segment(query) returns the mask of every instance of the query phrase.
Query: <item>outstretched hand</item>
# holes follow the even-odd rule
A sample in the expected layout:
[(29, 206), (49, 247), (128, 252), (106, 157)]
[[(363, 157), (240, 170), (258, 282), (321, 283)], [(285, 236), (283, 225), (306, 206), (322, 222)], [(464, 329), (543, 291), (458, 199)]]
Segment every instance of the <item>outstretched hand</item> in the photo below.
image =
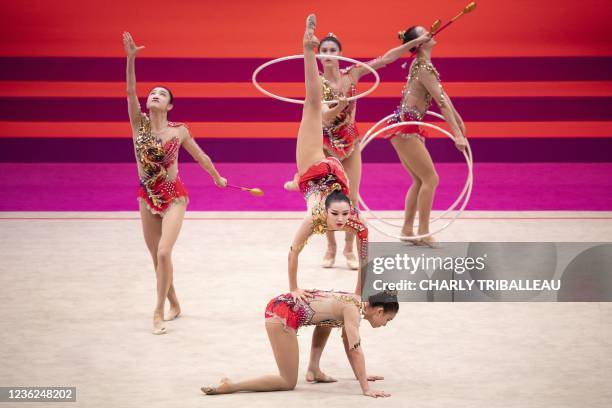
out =
[(428, 42), (432, 37), (432, 33), (430, 32), (425, 32), (425, 33), (418, 37), (417, 40), (419, 45)]
[(467, 146), (467, 139), (463, 136), (455, 138), (455, 146), (458, 150), (462, 152), (466, 150)]
[(130, 33), (128, 32), (124, 32), (123, 35), (123, 39), (124, 49), (127, 55), (131, 57), (135, 57), (139, 51), (145, 48), (144, 46), (136, 46), (136, 45)]
[(214, 177), (214, 182), (217, 187), (223, 188), (227, 187), (227, 185), (228, 183), (226, 178), (220, 176), (215, 178)]
[(392, 396), (390, 394), (383, 391), (373, 390), (369, 390), (363, 393), (365, 396), (369, 396), (375, 398), (383, 398)]

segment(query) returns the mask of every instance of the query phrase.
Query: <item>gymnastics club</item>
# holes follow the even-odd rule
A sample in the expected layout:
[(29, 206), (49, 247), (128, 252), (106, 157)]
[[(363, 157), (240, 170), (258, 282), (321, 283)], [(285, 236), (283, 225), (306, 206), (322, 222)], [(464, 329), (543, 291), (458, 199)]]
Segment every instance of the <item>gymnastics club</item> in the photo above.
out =
[[(438, 19), (433, 22), (431, 26), (430, 31), (432, 33), (432, 37), (439, 33), (463, 15), (470, 12), (474, 10), (476, 6), (476, 2), (471, 2), (465, 7), (463, 11), (456, 16), (444, 25), (445, 26), (440, 27), (441, 21)], [(421, 45), (420, 45), (410, 54), (415, 55), (417, 52)]]
[(430, 32), (433, 33), (434, 33), (439, 29), (441, 24), (441, 20), (440, 19), (436, 19), (432, 24), (430, 28)]
[(465, 14), (469, 13), (475, 9), (476, 7), (476, 2), (471, 2), (457, 15), (454, 17), (448, 22), (440, 28), (436, 30), (432, 30), (432, 36), (435, 35), (439, 34), (441, 32), (455, 21)]
[(250, 188), (239, 186), (228, 184), (227, 183), (227, 187), (229, 187), (237, 189), (244, 191), (248, 191), (251, 195), (259, 197), (264, 195), (264, 191), (259, 188)]

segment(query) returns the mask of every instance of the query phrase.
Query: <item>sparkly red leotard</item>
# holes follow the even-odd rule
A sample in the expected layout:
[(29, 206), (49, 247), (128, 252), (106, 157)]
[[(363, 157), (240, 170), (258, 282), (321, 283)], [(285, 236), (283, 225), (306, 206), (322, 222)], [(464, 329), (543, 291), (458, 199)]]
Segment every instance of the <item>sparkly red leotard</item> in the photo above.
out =
[(294, 301), (290, 293), (277, 296), (268, 302), (265, 312), (266, 321), (280, 323), (287, 329), (297, 332), (300, 327), (310, 325), (345, 328), (350, 349), (356, 349), (360, 344), (359, 326), (362, 310), (362, 305), (358, 295), (344, 292), (314, 290), (313, 298), (306, 301)]
[(349, 183), (343, 167), (339, 160), (334, 157), (329, 157), (309, 167), (306, 172), (299, 177), (298, 185), (301, 192), (306, 200), (314, 193), (319, 193), (326, 196), (334, 190), (338, 190), (348, 196), (349, 194)]
[[(359, 133), (354, 121), (354, 113), (356, 106), (355, 101), (351, 101), (334, 119), (332, 123), (323, 126), (324, 146), (325, 151), (329, 154), (340, 159), (344, 159), (350, 156), (354, 149), (355, 144), (359, 138)], [(327, 80), (321, 76), (323, 91), (323, 101), (337, 100), (341, 96), (350, 97), (355, 96), (357, 92), (356, 86), (351, 83), (349, 90), (346, 95), (344, 93), (335, 91)], [(340, 70), (342, 78), (346, 77), (352, 68)]]
[[(431, 94), (427, 91), (423, 85), (418, 82), (418, 77), (421, 70), (425, 70), (433, 74), (439, 82), (439, 74), (431, 62), (420, 59), (416, 59), (411, 65), (406, 84), (402, 93), (402, 100), (400, 105), (395, 111), (392, 117), (385, 122), (386, 126), (397, 123), (412, 121), (421, 121), (432, 102)], [(415, 137), (424, 142), (428, 134), (419, 125), (407, 125), (405, 126), (399, 126), (383, 133), (380, 137), (386, 139), (390, 139), (394, 137), (399, 137), (406, 138)], [(424, 106), (420, 110), (416, 105), (417, 100), (424, 100)], [(440, 104), (444, 104), (443, 96)]]
[[(300, 176), (298, 183), (300, 189), (309, 206), (313, 221), (313, 234), (324, 234), (327, 230), (327, 212), (325, 208), (325, 201), (328, 195), (335, 191), (339, 191), (349, 197), (349, 183), (343, 167), (339, 160), (334, 157), (329, 157), (310, 166), (305, 173)], [(351, 212), (346, 226), (354, 231), (359, 240), (358, 250), (361, 260), (367, 262), (368, 228), (360, 219), (358, 210), (351, 202)], [(301, 246), (303, 247), (306, 243), (305, 241)]]
[[(188, 192), (176, 173), (172, 178), (169, 172), (170, 167), (176, 164), (181, 141), (177, 135), (165, 142), (152, 136), (149, 116), (143, 115), (138, 131), (135, 146), (136, 157), (139, 165), (140, 185), (138, 192), (138, 199), (145, 202), (151, 213), (163, 215), (173, 203), (179, 201), (188, 203)], [(185, 124), (168, 122), (169, 127), (183, 126)]]

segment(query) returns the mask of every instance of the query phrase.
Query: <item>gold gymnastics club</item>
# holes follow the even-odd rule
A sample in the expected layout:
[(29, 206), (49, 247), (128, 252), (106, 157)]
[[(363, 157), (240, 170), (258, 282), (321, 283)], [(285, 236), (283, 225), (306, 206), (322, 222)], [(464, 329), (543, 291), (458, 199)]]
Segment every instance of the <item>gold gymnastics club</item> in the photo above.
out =
[(476, 7), (476, 2), (471, 2), (457, 15), (454, 17), (448, 22), (443, 26), (437, 30), (434, 34), (435, 35), (439, 34), (442, 31), (465, 14), (472, 12)]
[(430, 28), (430, 33), (431, 31), (432, 35), (439, 29), (441, 25), (441, 21), (440, 19), (436, 19), (432, 24)]
[(252, 196), (260, 197), (264, 195), (264, 191), (259, 188), (250, 188), (239, 186), (229, 184), (226, 186), (245, 191), (249, 192)]

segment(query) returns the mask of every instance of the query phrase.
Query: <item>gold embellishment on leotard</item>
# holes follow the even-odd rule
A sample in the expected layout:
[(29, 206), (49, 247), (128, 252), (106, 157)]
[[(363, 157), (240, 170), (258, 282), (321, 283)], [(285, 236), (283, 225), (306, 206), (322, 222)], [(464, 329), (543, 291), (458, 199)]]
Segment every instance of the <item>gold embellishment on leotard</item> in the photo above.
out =
[[(361, 302), (356, 300), (353, 296), (345, 294), (340, 294), (331, 293), (331, 297), (340, 302), (343, 303), (356, 306), (359, 311), (359, 315), (361, 318), (363, 311), (363, 306)], [(344, 328), (345, 324), (344, 320), (332, 319), (326, 319), (316, 323), (316, 326), (332, 327), (337, 328)]]
[(418, 75), (421, 68), (425, 69), (434, 75), (439, 82), (440, 80), (440, 76), (438, 72), (431, 62), (421, 59), (417, 59), (412, 65), (410, 71), (408, 81), (413, 80), (418, 80)]
[(333, 319), (326, 319), (316, 323), (316, 326), (339, 328), (345, 327), (344, 326), (344, 322), (342, 321), (337, 320)]
[[(321, 88), (323, 91), (323, 101), (332, 101), (346, 95), (342, 92), (338, 91), (332, 87), (330, 82), (322, 75), (319, 75), (319, 78), (321, 78)], [(354, 96), (357, 91), (355, 84), (351, 83), (351, 85), (348, 92), (350, 96)], [(341, 70), (341, 74), (345, 74), (353, 68), (352, 64), (349, 68)]]
[(411, 112), (413, 117), (417, 120), (421, 120), (425, 113), (430, 108), (432, 101), (432, 96), (427, 90), (424, 96), (425, 108), (423, 112), (421, 112), (414, 106), (409, 106), (404, 103), (407, 94), (411, 93), (409, 88), (411, 83), (418, 80), (422, 68), (434, 75), (438, 82), (441, 93), (441, 97), (439, 101), (437, 101), (440, 108), (446, 107), (446, 103), (439, 73), (430, 61), (427, 61), (423, 59), (416, 59), (411, 65), (406, 84), (402, 93), (402, 103), (399, 109), (403, 112)]
[[(329, 101), (336, 100), (342, 97), (347, 96), (342, 92), (337, 90), (332, 87), (330, 82), (322, 75), (320, 75), (321, 84), (322, 88), (322, 97), (323, 101)], [(355, 85), (352, 82), (348, 92), (349, 96), (354, 96), (357, 90)], [(349, 68), (341, 70), (341, 73), (344, 74), (348, 73), (353, 66), (349, 67)], [(352, 108), (352, 103), (344, 109)]]
[(135, 143), (136, 156), (144, 174), (140, 180), (141, 184), (146, 191), (152, 202), (156, 206), (161, 206), (162, 202), (161, 197), (155, 193), (153, 188), (158, 180), (167, 178), (167, 171), (163, 164), (165, 153), (163, 146), (160, 140), (153, 136), (151, 130), (151, 122), (149, 116), (143, 115), (140, 122)]
[(320, 76), (322, 88), (322, 97), (324, 101), (330, 101), (336, 99), (336, 93), (334, 89), (332, 87), (329, 81), (322, 76)]
[(343, 294), (331, 293), (331, 296), (342, 303), (355, 305), (361, 312), (362, 304), (362, 303), (355, 298), (355, 296), (347, 294)]
[[(417, 59), (411, 68), (411, 71), (408, 79), (409, 83), (412, 79), (416, 80), (420, 79), (418, 78), (421, 69), (424, 69), (434, 75), (439, 84), (440, 82), (440, 75), (431, 62), (420, 59)], [(431, 105), (432, 97), (430, 93), (426, 91), (425, 99), (427, 110)], [(438, 85), (441, 86), (441, 84)]]
[[(350, 142), (347, 142), (347, 135), (341, 135), (341, 128), (350, 133), (349, 141), (358, 136), (356, 129), (352, 123), (353, 119), (351, 113), (354, 109), (355, 104), (353, 100), (340, 112), (339, 112), (331, 122), (323, 124), (323, 130), (324, 136), (329, 142), (331, 149), (325, 148), (325, 149), (336, 155), (336, 151), (341, 151), (349, 147)], [(329, 81), (321, 75), (322, 97), (323, 101), (339, 100), (339, 98), (347, 96), (344, 93), (336, 91), (331, 85)], [(355, 84), (351, 83), (348, 93), (348, 96), (353, 96), (357, 93)], [(341, 70), (342, 76), (346, 75), (354, 66)], [(331, 108), (337, 105), (330, 105)]]
[(327, 231), (327, 216), (325, 207), (323, 203), (319, 201), (312, 209), (311, 213), (312, 215), (312, 221), (313, 223), (312, 230), (314, 234), (325, 234)]

